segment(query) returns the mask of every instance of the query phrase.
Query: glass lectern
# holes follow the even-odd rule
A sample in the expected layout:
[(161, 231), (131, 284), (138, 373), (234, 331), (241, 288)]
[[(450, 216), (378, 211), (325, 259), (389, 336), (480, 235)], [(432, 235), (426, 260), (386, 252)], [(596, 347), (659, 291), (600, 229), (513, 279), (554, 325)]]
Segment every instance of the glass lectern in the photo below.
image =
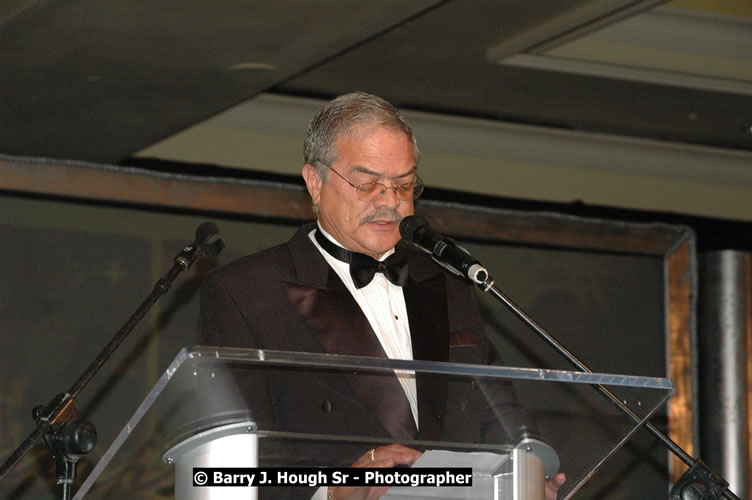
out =
[[(380, 478), (390, 487), (384, 498), (541, 499), (545, 478), (560, 470), (568, 476), (558, 498), (570, 498), (588, 479), (674, 392), (669, 379), (435, 362), (395, 360), (290, 352), (196, 346), (182, 349), (83, 483), (74, 498), (141, 498), (148, 481), (122, 481), (122, 477), (150, 478), (152, 486), (178, 499), (233, 498), (310, 498), (322, 484), (311, 472), (343, 470), (370, 449), (396, 443), (424, 452), (414, 467), (395, 469), (395, 475)], [(370, 400), (389, 401), (388, 392), (400, 387), (395, 374), (414, 380), (417, 388), (417, 414), (408, 411), (409, 426), (397, 421), (390, 405), (375, 406)], [(420, 471), (441, 471), (469, 475), (471, 484), (436, 485), (437, 476)], [(609, 389), (634, 412), (629, 417), (594, 390), (599, 384)], [(198, 472), (215, 470), (233, 475), (240, 483), (219, 485)], [(261, 483), (259, 477), (282, 471), (283, 479)], [(241, 474), (258, 473), (253, 486)]]

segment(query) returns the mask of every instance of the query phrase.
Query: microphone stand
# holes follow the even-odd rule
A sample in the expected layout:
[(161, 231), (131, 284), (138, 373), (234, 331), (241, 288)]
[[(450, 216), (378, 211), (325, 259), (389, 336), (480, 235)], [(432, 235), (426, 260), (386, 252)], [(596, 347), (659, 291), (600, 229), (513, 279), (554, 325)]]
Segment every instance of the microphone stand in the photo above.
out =
[(167, 291), (178, 274), (189, 269), (195, 260), (202, 256), (213, 257), (219, 254), (225, 245), (220, 238), (209, 244), (210, 237), (218, 234), (217, 226), (212, 222), (206, 222), (197, 227), (195, 241), (182, 249), (175, 258), (173, 267), (157, 282), (149, 295), (67, 392), (58, 394), (45, 406), (35, 407), (32, 413), (36, 427), (3, 464), (0, 468), (0, 483), (42, 437), (55, 458), (57, 484), (61, 486), (61, 499), (70, 500), (77, 462), (82, 456), (94, 449), (97, 437), (95, 427), (90, 422), (81, 420), (79, 412), (75, 405), (75, 399), (96, 373), (154, 304)]
[[(730, 500), (741, 500), (734, 493), (729, 490), (727, 481), (698, 458), (694, 459), (677, 444), (648, 421), (644, 425), (647, 430), (674, 454), (691, 468), (672, 486), (669, 500), (715, 500), (724, 497)], [(506, 306), (510, 311), (527, 325), (541, 338), (578, 370), (587, 373), (593, 373), (590, 369), (497, 288), (488, 273), (484, 272), (479, 276), (480, 280), (476, 284)], [(599, 384), (595, 389), (636, 423), (640, 423), (640, 419), (632, 410), (605, 387)]]

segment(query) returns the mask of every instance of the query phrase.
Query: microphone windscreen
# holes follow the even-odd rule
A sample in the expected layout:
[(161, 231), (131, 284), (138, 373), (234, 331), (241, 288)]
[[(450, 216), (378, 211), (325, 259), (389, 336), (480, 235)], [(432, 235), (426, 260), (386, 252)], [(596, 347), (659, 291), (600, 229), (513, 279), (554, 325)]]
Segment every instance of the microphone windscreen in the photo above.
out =
[(409, 243), (415, 243), (415, 234), (417, 230), (428, 225), (425, 220), (417, 216), (412, 215), (402, 218), (399, 229), (403, 239)]

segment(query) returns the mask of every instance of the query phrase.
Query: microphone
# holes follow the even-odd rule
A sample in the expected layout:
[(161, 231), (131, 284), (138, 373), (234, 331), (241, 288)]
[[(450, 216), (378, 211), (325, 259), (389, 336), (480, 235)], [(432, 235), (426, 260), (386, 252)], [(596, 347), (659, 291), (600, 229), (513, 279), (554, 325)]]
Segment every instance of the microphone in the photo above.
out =
[(196, 259), (202, 256), (210, 258), (217, 257), (224, 247), (224, 243), (221, 239), (217, 239), (210, 243), (209, 241), (212, 236), (218, 235), (219, 231), (215, 223), (211, 222), (203, 222), (196, 230), (194, 242), (184, 247), (180, 253), (175, 257), (174, 261), (181, 266), (184, 270), (188, 270)]
[(224, 247), (224, 243), (220, 238), (210, 243), (209, 241), (211, 237), (219, 234), (216, 224), (212, 222), (203, 222), (196, 230), (196, 234), (194, 244), (199, 250), (199, 255), (211, 258), (215, 257), (220, 254)]
[(469, 279), (476, 284), (483, 285), (487, 288), (494, 284), (487, 271), (472, 255), (449, 238), (446, 238), (432, 230), (425, 220), (417, 216), (406, 216), (400, 223), (400, 233), (406, 242), (415, 246), (432, 255), (435, 261), (452, 272)]

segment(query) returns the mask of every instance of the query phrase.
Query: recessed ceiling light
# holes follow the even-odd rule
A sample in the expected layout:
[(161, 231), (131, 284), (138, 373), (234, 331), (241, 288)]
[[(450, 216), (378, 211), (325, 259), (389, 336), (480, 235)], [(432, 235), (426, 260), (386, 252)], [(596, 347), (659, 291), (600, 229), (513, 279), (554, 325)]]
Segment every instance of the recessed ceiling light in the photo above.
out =
[(245, 62), (241, 63), (235, 64), (229, 67), (229, 70), (234, 71), (247, 70), (270, 71), (279, 71), (279, 68), (276, 66), (271, 64), (259, 62)]

